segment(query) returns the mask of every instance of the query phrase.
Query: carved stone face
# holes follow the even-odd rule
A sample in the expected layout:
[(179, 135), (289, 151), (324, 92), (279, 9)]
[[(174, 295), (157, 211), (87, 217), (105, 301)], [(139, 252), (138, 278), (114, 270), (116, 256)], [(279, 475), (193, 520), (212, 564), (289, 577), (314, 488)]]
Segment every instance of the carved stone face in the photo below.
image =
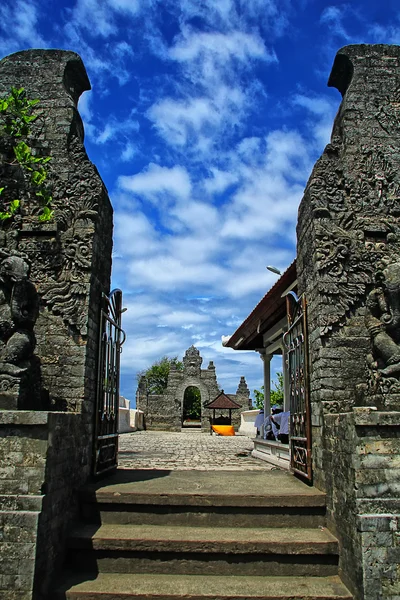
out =
[(0, 266), (0, 280), (4, 283), (11, 282), (15, 282), (27, 278), (29, 274), (29, 266), (22, 258), (15, 256), (11, 256), (1, 261)]
[(388, 290), (392, 290), (394, 291), (400, 289), (400, 263), (392, 263), (385, 268), (383, 272), (384, 274), (384, 281), (386, 286)]

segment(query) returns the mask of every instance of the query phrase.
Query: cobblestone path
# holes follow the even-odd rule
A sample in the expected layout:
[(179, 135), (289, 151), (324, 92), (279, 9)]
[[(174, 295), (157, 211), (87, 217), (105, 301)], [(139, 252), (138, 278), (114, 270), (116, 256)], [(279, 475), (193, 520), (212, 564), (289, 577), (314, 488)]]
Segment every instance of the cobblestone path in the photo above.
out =
[(251, 457), (253, 446), (252, 440), (245, 436), (224, 437), (220, 436), (211, 436), (205, 433), (193, 432), (171, 432), (140, 431), (121, 435), (119, 439), (119, 468), (133, 469), (204, 470), (240, 470), (269, 471), (273, 467), (262, 460)]

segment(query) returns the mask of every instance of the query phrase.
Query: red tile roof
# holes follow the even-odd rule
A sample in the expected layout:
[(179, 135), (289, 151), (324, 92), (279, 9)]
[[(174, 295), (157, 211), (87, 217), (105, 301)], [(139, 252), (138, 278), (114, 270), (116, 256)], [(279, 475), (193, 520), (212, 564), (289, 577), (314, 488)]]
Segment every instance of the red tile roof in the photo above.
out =
[(297, 274), (296, 269), (296, 259), (293, 262), (243, 322), (224, 345), (237, 350), (254, 350), (263, 346), (262, 341), (263, 333), (269, 329), (276, 323), (286, 315), (286, 299), (281, 297), (284, 291), (295, 282)]
[(230, 398), (222, 391), (212, 402), (204, 406), (204, 408), (211, 409), (235, 409), (242, 408), (241, 406)]

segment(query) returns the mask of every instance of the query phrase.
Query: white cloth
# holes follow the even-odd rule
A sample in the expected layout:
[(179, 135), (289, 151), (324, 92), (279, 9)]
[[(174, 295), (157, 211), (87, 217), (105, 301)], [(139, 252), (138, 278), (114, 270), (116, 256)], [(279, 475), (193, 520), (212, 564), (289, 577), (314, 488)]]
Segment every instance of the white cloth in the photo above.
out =
[(258, 429), (260, 429), (264, 422), (264, 411), (262, 410), (261, 409), (258, 415), (257, 415), (254, 423), (254, 427), (255, 427)]
[(272, 432), (276, 440), (279, 433), (279, 430), (274, 422), (272, 421), (271, 416), (273, 416), (274, 420), (277, 415), (276, 415), (269, 415), (265, 418), (264, 423), (264, 439), (267, 439), (267, 436), (268, 432), (272, 430)]
[[(290, 411), (286, 411), (286, 412), (279, 413), (274, 415), (273, 416), (274, 421), (279, 425), (279, 428), (278, 433), (289, 435), (289, 425)], [(274, 433), (275, 437), (278, 435)]]

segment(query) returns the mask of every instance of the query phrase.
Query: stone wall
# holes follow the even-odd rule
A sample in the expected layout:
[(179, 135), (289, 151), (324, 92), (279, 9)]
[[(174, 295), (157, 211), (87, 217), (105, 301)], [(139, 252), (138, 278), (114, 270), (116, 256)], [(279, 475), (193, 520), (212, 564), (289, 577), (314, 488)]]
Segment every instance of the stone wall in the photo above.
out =
[(83, 91), (91, 89), (81, 58), (74, 53), (57, 50), (32, 50), (14, 54), (0, 61), (0, 96), (9, 95), (11, 86), (26, 88), (28, 99), (40, 99), (37, 110), (39, 117), (32, 126), (32, 135), (29, 142), (36, 153), (53, 157), (48, 167), (53, 197), (54, 220), (43, 224), (38, 221), (38, 206), (24, 180), (15, 176), (7, 158), (10, 149), (2, 137), (0, 147), (2, 185), (16, 186), (21, 203), (21, 212), (11, 222), (3, 223), (0, 233), (0, 249), (2, 253), (22, 257), (31, 265), (30, 279), (36, 287), (39, 298), (39, 314), (35, 326), (37, 344), (35, 354), (40, 362), (43, 388), (47, 394), (50, 412), (10, 411), (0, 409), (0, 516), (4, 535), (0, 552), (0, 596), (6, 600), (44, 600), (49, 582), (62, 561), (66, 531), (77, 514), (77, 490), (89, 477), (92, 466), (94, 415), (101, 293), (109, 293), (111, 266), (112, 232), (112, 208), (104, 185), (96, 169), (86, 156), (82, 121), (77, 110), (77, 102)]
[[(171, 431), (180, 431), (182, 426), (182, 420), (183, 402), (185, 390), (192, 385), (200, 390), (202, 407), (208, 404), (218, 396), (220, 392), (217, 380), (215, 366), (211, 360), (207, 369), (201, 369), (202, 359), (198, 350), (193, 346), (187, 350), (183, 360), (183, 372), (171, 367), (165, 392), (163, 395), (148, 394), (144, 377), (139, 384), (136, 396), (136, 407), (144, 412), (145, 424), (147, 429)], [(244, 377), (242, 377), (236, 395), (228, 395), (234, 400), (240, 404), (246, 411), (249, 407), (249, 391)], [(209, 432), (209, 418), (212, 414), (212, 410), (202, 408), (201, 417), (202, 431)], [(237, 429), (240, 424), (240, 409), (232, 412), (232, 420)]]
[(5, 600), (41, 600), (45, 598), (51, 579), (62, 563), (65, 539), (72, 520), (76, 516), (77, 508), (76, 490), (84, 483), (90, 472), (90, 453), (81, 443), (84, 428), (81, 415), (55, 412), (34, 411), (0, 411), (0, 519), (2, 534), (0, 545), (0, 597)]
[[(82, 412), (88, 415), (88, 422), (92, 423), (93, 401), (96, 388), (97, 338), (101, 292), (109, 293), (110, 282), (112, 238), (112, 210), (107, 192), (95, 166), (89, 161), (83, 144), (84, 138), (83, 124), (77, 109), (77, 103), (80, 96), (90, 85), (83, 63), (76, 53), (57, 50), (31, 50), (11, 55), (0, 61), (0, 96), (8, 95), (12, 86), (25, 88), (28, 99), (39, 99), (37, 111), (39, 118), (32, 124), (32, 136), (29, 141), (36, 153), (52, 156), (48, 164), (49, 180), (53, 193), (54, 220), (48, 223), (40, 224), (37, 218), (38, 208), (23, 180), (18, 180), (18, 196), (21, 200), (21, 214), (3, 228), (0, 234), (0, 248), (26, 256), (31, 266), (30, 278), (37, 288), (40, 301), (40, 312), (35, 329), (37, 341), (36, 353), (40, 359), (44, 387), (49, 394), (51, 406), (55, 409)], [(7, 146), (0, 147), (2, 163), (2, 179), (6, 184), (15, 177), (15, 171), (6, 167)]]
[(329, 526), (339, 537), (342, 575), (357, 600), (395, 599), (400, 595), (398, 541), (400, 454), (399, 426), (400, 422), (400, 320), (397, 306), (400, 290), (400, 209), (400, 48), (395, 46), (361, 46), (345, 46), (336, 56), (329, 83), (341, 92), (343, 99), (334, 123), (331, 142), (315, 165), (299, 209), (297, 269), (300, 293), (305, 293), (308, 305), (308, 335), (310, 362), (310, 395), (312, 411), (312, 451), (314, 484), (327, 492)]

